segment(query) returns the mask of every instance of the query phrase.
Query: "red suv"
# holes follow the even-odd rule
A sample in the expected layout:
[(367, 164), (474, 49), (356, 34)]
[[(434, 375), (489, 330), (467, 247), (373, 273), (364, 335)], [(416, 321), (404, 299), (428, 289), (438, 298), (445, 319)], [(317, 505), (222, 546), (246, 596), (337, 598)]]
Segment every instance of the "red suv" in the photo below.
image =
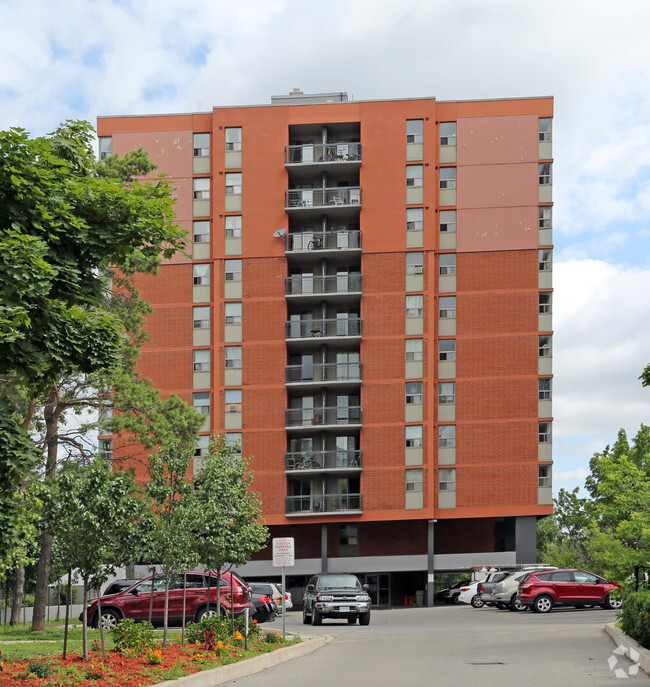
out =
[(533, 572), (521, 580), (517, 594), (517, 598), (526, 606), (539, 613), (546, 613), (551, 611), (554, 606), (590, 607), (598, 604), (604, 608), (619, 608), (622, 601), (618, 598), (611, 598), (610, 593), (623, 587), (596, 575), (582, 570), (574, 569), (564, 569)]
[[(127, 618), (139, 621), (148, 620), (152, 591), (152, 577), (148, 577), (115, 594), (101, 596), (102, 625), (106, 629), (112, 629), (120, 619)], [(217, 610), (217, 598), (216, 594), (217, 578), (215, 573), (210, 574), (210, 606), (209, 615), (232, 613), (237, 616), (244, 612), (245, 607), (252, 608), (251, 595), (248, 585), (236, 573), (224, 572), (220, 579), (220, 611)], [(186, 572), (185, 613), (185, 621), (198, 621), (208, 614), (208, 594), (207, 573), (200, 571)], [(170, 625), (181, 625), (183, 618), (183, 574), (171, 575), (169, 590), (168, 615)], [(165, 583), (162, 577), (156, 576), (153, 586), (152, 624), (161, 626), (164, 621)], [(97, 600), (93, 600), (88, 607), (88, 623), (93, 627), (98, 627)]]

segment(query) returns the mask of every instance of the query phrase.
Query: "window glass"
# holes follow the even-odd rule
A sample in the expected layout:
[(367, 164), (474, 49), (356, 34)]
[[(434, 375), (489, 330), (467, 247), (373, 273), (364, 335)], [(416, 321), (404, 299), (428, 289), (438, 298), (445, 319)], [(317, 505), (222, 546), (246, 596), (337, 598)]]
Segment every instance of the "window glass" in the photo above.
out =
[(574, 580), (573, 571), (558, 571), (549, 574), (547, 579), (548, 579), (554, 582), (573, 582)]
[(539, 141), (551, 141), (551, 118), (539, 118)]
[(410, 165), (406, 167), (406, 183), (407, 187), (421, 187), (423, 184), (423, 165)]
[(441, 167), (439, 171), (440, 173), (440, 189), (456, 189), (456, 167)]
[(539, 216), (539, 229), (548, 228), (552, 226), (552, 206), (539, 206), (538, 212)]
[(99, 441), (99, 444), (101, 459), (105, 461), (109, 461), (112, 460), (113, 454), (113, 439), (103, 439)]
[(406, 255), (406, 274), (423, 274), (423, 252), (407, 252)]
[(456, 318), (456, 297), (454, 296), (439, 297), (439, 314), (440, 318), (444, 318), (451, 319)]
[(112, 154), (112, 137), (99, 137), (99, 158), (101, 161)]
[(423, 382), (406, 382), (405, 386), (406, 404), (422, 404), (422, 394)]
[(423, 425), (407, 425), (405, 428), (405, 443), (406, 447), (411, 448), (422, 447), (423, 443)]
[(228, 302), (224, 304), (225, 320), (225, 325), (238, 325), (242, 323), (242, 302)]
[(456, 491), (456, 468), (440, 468), (438, 473), (439, 483), (439, 491)]
[(225, 178), (225, 193), (229, 195), (233, 194), (237, 195), (242, 194), (242, 173), (226, 173)]
[(551, 292), (542, 292), (538, 294), (539, 298), (539, 304), (538, 306), (539, 314), (545, 314), (551, 312)]
[(195, 451), (194, 456), (198, 458), (205, 454), (209, 446), (210, 438), (208, 435), (203, 435), (198, 437), (198, 439), (194, 441)]
[(440, 125), (440, 146), (456, 146), (456, 135), (457, 127), (456, 122), (441, 122)]
[(193, 351), (193, 367), (194, 371), (210, 371), (210, 349), (199, 349)]
[(551, 396), (551, 378), (538, 378), (538, 392), (539, 400), (550, 400)]
[(574, 571), (573, 573), (575, 582), (579, 583), (590, 584), (596, 584), (602, 582), (602, 579), (592, 574), (588, 573), (584, 571)]
[(423, 339), (406, 339), (405, 344), (405, 351), (406, 361), (421, 361), (423, 358)]
[(194, 409), (203, 414), (210, 414), (210, 392), (195, 392), (193, 395), (193, 405)]
[(538, 336), (538, 353), (539, 357), (551, 357), (551, 336)]
[(241, 404), (242, 400), (242, 389), (226, 389), (224, 393), (225, 397), (225, 401), (226, 405), (231, 404)]
[(445, 253), (439, 255), (439, 272), (440, 276), (451, 276), (456, 274), (456, 253)]
[(242, 346), (227, 346), (224, 348), (225, 360), (225, 368), (242, 368)]
[(406, 474), (405, 487), (407, 492), (421, 492), (423, 489), (423, 469), (409, 469), (404, 473)]
[(547, 487), (552, 486), (551, 475), (551, 465), (539, 465), (538, 468), (538, 487)]
[(551, 260), (551, 249), (539, 249), (539, 271), (550, 271), (552, 267)]
[(415, 120), (407, 120), (406, 125), (407, 143), (422, 143), (423, 139), (423, 119), (417, 119)]
[(135, 587), (138, 591), (139, 594), (150, 594), (152, 590), (152, 581), (153, 583), (153, 590), (157, 592), (158, 591), (164, 591), (165, 587), (165, 579), (162, 577), (157, 577), (153, 580), (149, 579), (144, 581)]
[(439, 447), (444, 448), (448, 448), (455, 447), (456, 443), (456, 425), (440, 425), (438, 429), (439, 442)]
[(438, 382), (438, 404), (455, 404), (455, 382)]
[(550, 431), (551, 433), (551, 427), (550, 422), (538, 422), (538, 439), (539, 443), (549, 443), (551, 440)]
[(199, 307), (193, 307), (193, 326), (195, 329), (204, 328), (210, 328), (210, 306), (201, 306)]
[(210, 263), (194, 263), (193, 266), (193, 281), (194, 285), (210, 285)]
[(547, 162), (538, 164), (539, 185), (547, 185), (551, 184), (551, 163)]
[(439, 214), (440, 230), (442, 232), (456, 232), (456, 210), (441, 210)]
[(423, 317), (423, 295), (406, 295), (406, 317)]
[(225, 234), (226, 238), (237, 238), (241, 237), (242, 233), (242, 216), (238, 215), (225, 216)]
[(439, 356), (439, 361), (456, 361), (456, 339), (441, 339), (438, 344)]
[(225, 262), (225, 281), (231, 281), (238, 282), (242, 281), (242, 259), (226, 259)]
[(195, 157), (206, 157), (210, 155), (210, 133), (196, 133), (193, 137), (193, 153)]
[(225, 434), (225, 446), (235, 446), (235, 453), (241, 454), (242, 434), (234, 432), (230, 432)]
[(210, 199), (210, 179), (206, 177), (201, 178), (195, 178), (193, 181), (193, 193), (194, 199)]
[(210, 241), (210, 222), (206, 220), (200, 221), (193, 221), (193, 241), (196, 243), (204, 243)]
[(226, 151), (240, 151), (242, 148), (242, 128), (238, 127), (230, 127), (225, 129), (225, 147)]
[(418, 231), (423, 229), (423, 208), (407, 208), (406, 213), (406, 227), (408, 231), (414, 230), (418, 230)]

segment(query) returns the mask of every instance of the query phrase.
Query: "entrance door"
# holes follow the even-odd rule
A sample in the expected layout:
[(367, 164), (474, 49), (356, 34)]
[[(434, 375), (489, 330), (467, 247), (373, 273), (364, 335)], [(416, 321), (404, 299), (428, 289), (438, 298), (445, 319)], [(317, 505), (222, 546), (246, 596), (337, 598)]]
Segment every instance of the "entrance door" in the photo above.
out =
[(365, 574), (365, 581), (369, 586), (368, 592), (371, 598), (371, 602), (373, 606), (390, 606), (390, 574), (383, 573), (385, 574)]
[(335, 438), (336, 450), (336, 461), (337, 467), (345, 468), (357, 466), (356, 453), (355, 451), (357, 447), (357, 437), (353, 436), (338, 436)]

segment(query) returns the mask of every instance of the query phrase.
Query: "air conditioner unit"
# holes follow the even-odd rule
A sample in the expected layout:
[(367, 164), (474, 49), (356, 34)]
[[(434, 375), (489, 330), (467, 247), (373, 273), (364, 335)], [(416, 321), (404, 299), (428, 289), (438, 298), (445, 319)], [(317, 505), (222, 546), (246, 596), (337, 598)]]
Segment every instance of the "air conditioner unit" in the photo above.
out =
[(414, 274), (423, 274), (423, 266), (415, 266), (414, 269)]
[(234, 405), (229, 405), (228, 408), (228, 412), (239, 412), (240, 410), (240, 406), (236, 404)]

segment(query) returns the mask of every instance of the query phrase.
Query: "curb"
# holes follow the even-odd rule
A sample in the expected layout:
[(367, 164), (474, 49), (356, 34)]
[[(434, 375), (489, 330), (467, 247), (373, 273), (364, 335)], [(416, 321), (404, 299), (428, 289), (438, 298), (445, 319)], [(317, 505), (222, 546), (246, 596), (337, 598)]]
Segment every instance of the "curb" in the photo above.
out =
[(189, 675), (173, 680), (158, 683), (153, 687), (213, 687), (229, 681), (249, 676), (290, 660), (304, 656), (320, 648), (333, 639), (332, 635), (302, 637), (303, 641), (299, 644), (289, 647), (285, 647), (278, 650), (236, 663)]
[(613, 623), (607, 623), (604, 629), (617, 646), (623, 649), (622, 653), (631, 661), (637, 664), (646, 674), (650, 674), (650, 650), (640, 646), (636, 641), (627, 635)]

